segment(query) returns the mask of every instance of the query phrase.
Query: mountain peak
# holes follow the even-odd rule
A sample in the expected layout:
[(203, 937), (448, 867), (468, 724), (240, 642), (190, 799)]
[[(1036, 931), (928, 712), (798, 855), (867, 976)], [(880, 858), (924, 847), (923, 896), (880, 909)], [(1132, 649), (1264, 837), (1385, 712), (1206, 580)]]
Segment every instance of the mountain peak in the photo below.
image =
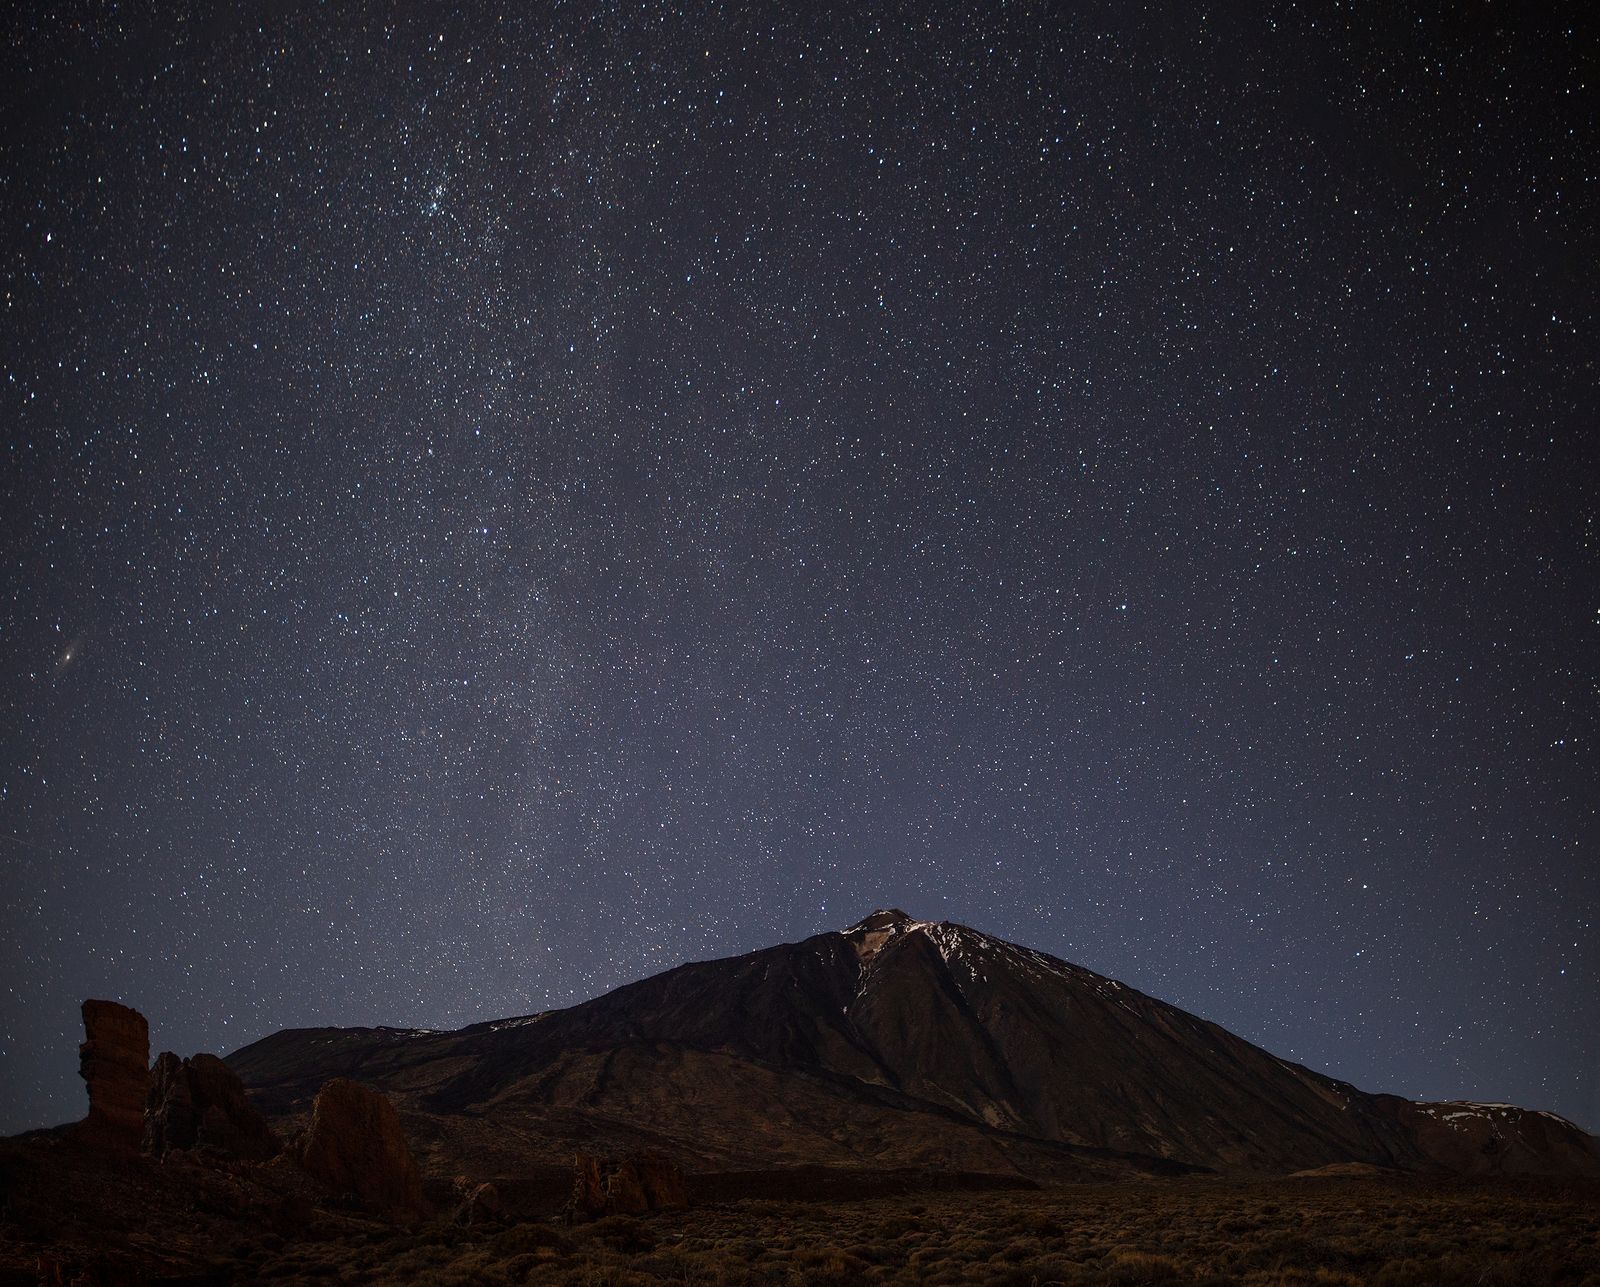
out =
[(891, 908), (876, 910), (861, 921), (843, 931), (844, 937), (850, 941), (858, 957), (864, 964), (872, 960), (885, 945), (899, 936), (925, 926), (926, 922), (915, 921), (901, 909)]
[(865, 918), (842, 931), (846, 935), (885, 929), (896, 926), (902, 926), (912, 923), (913, 919), (909, 914), (897, 908), (885, 908), (874, 911)]
[(670, 1141), (711, 1169), (742, 1170), (784, 1165), (909, 1165), (1097, 1178), (1201, 1168), (1247, 1173), (1302, 1170), (1349, 1162), (1448, 1173), (1600, 1174), (1600, 1142), (1549, 1116), (1495, 1105), (1420, 1104), (1374, 1095), (1283, 1060), (1199, 1018), (1058, 958), (947, 920), (918, 920), (896, 908), (881, 908), (847, 929), (719, 960), (686, 964), (565, 1010), (443, 1034), (323, 1030), (277, 1034), (233, 1056), (234, 1069), (277, 1111), (289, 1111), (325, 1080), (357, 1068), (376, 1085), (413, 1095), (463, 1163), (483, 1150), (481, 1121), (505, 1122), (545, 1158), (566, 1156), (598, 1130)]

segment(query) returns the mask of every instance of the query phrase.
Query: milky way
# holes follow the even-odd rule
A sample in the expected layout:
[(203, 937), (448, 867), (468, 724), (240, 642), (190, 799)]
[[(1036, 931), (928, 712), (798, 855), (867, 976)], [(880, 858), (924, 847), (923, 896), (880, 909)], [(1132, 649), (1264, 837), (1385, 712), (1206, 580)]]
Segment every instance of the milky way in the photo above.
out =
[(116, 996), (150, 1015), (156, 1049), (227, 1051), (285, 1025), (381, 1023), (444, 1027), (566, 1004), (670, 965), (845, 926), (881, 904), (971, 924), (1105, 972), (1366, 1089), (1518, 1101), (1600, 1127), (1600, 871), (1596, 867), (1594, 390), (1594, 102), (1575, 33), (1507, 5), (1462, 11), (1272, 5), (739, 6), (571, 3), (468, 10), (68, 5), (12, 23), (3, 55), (0, 541), (0, 1129), (79, 1116), (78, 1000)]

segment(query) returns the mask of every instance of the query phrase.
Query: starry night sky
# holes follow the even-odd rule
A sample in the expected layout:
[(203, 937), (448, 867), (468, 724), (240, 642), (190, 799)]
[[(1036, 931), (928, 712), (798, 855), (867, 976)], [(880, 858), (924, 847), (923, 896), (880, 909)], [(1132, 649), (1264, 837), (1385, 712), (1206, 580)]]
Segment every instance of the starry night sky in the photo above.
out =
[(1600, 1128), (1600, 871), (1597, 867), (1595, 377), (1595, 99), (1579, 33), (1512, 5), (794, 5), (553, 3), (425, 14), (423, 6), (190, 6), (70, 3), (12, 20), (1, 55), (0, 202), (0, 1130), (80, 1116), (78, 1001), (110, 995), (148, 1013), (155, 1049), (227, 1051), (285, 1025), (378, 1023), (443, 1027), (570, 1003), (671, 965), (842, 927), (882, 904), (970, 924), (1102, 971), (1368, 1090), (1524, 1102)]

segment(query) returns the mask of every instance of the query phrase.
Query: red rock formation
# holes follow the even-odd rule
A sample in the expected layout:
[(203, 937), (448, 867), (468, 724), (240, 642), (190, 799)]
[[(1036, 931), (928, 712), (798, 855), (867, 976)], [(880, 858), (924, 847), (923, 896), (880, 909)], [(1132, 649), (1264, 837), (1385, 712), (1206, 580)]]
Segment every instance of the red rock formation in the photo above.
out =
[(630, 1156), (649, 1210), (679, 1209), (688, 1205), (687, 1190), (682, 1170), (667, 1154), (656, 1151), (640, 1151)]
[(568, 1221), (593, 1219), (606, 1214), (635, 1215), (687, 1205), (686, 1189), (681, 1169), (666, 1155), (655, 1151), (636, 1151), (625, 1156), (613, 1165), (584, 1154), (575, 1156), (574, 1188), (567, 1210)]
[(646, 1214), (651, 1209), (635, 1163), (631, 1157), (622, 1159), (606, 1178), (606, 1196), (605, 1209), (608, 1214), (629, 1215)]
[(194, 1105), (184, 1061), (172, 1052), (162, 1052), (152, 1066), (144, 1113), (143, 1149), (160, 1157), (170, 1149), (188, 1149), (193, 1147), (197, 1136), (199, 1117)]
[(88, 1114), (75, 1131), (79, 1138), (110, 1150), (133, 1152), (139, 1149), (144, 1127), (144, 1109), (149, 1081), (149, 1046), (147, 1021), (139, 1012), (112, 1001), (92, 999), (84, 1001), (82, 1008), (86, 1039), (80, 1046), (80, 1075), (87, 1084), (90, 1105)]
[(203, 1053), (185, 1061), (166, 1051), (155, 1062), (145, 1108), (144, 1149), (159, 1156), (172, 1149), (208, 1148), (251, 1160), (267, 1160), (278, 1152), (278, 1141), (258, 1111), (249, 1102), (239, 1078), (216, 1056)]
[(577, 1154), (574, 1159), (574, 1179), (573, 1190), (566, 1209), (566, 1218), (568, 1223), (596, 1218), (606, 1212), (606, 1188), (598, 1159), (584, 1154)]
[(337, 1191), (352, 1193), (368, 1208), (409, 1218), (427, 1215), (419, 1172), (395, 1109), (384, 1094), (343, 1078), (336, 1078), (324, 1084), (315, 1101), (311, 1126), (299, 1161), (306, 1171)]

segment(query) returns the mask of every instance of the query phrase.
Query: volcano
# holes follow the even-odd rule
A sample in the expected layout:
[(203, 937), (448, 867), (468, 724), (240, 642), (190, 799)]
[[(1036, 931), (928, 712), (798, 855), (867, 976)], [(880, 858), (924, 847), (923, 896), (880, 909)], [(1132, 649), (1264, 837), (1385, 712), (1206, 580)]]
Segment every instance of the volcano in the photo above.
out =
[(720, 960), (687, 964), (572, 1007), (443, 1032), (386, 1028), (287, 1029), (228, 1057), (262, 1109), (283, 1119), (302, 1114), (319, 1086), (338, 1075), (375, 1085), (393, 1096), (430, 1169), (465, 1165), (503, 1180), (566, 1164), (574, 1152), (664, 1148), (698, 1173), (769, 1173), (786, 1169), (1100, 1179), (1206, 1171), (1245, 1175), (1280, 1174), (1361, 1164), (1404, 1171), (1467, 1174), (1600, 1174), (1600, 1142), (1557, 1115), (1498, 1104), (1420, 1103), (1363, 1090), (1271, 1054), (1216, 1025), (1084, 968), (958, 924), (917, 920), (894, 909), (877, 911), (847, 929)]

